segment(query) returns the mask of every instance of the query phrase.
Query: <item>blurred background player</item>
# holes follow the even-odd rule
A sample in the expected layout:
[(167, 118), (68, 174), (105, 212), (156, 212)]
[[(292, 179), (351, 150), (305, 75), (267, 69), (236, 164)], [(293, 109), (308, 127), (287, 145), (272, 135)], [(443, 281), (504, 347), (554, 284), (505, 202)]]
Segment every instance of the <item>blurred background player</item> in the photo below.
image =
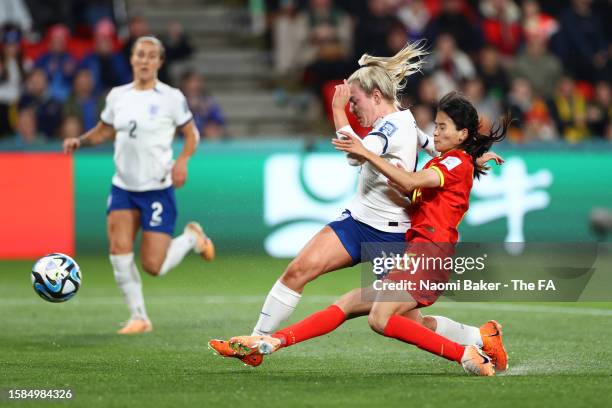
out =
[[(332, 141), (336, 148), (368, 162), (389, 179), (390, 186), (403, 194), (413, 193), (410, 210), (412, 225), (406, 234), (407, 251), (429, 257), (444, 257), (451, 254), (458, 239), (457, 227), (468, 209), (473, 178), (485, 174), (486, 168), (477, 161), (495, 142), (503, 140), (509, 121), (486, 135), (479, 134), (480, 123), (477, 112), (468, 100), (454, 92), (440, 100), (436, 118), (435, 147), (442, 155), (429, 161), (421, 171), (409, 172), (394, 166), (378, 154), (369, 150), (356, 135), (345, 133), (348, 139)], [(384, 280), (393, 282), (413, 276), (416, 289), (404, 291), (378, 290), (373, 297), (364, 295), (368, 288), (356, 289), (346, 294), (333, 305), (308, 317), (301, 321), (272, 335), (241, 336), (230, 339), (229, 346), (239, 357), (263, 355), (269, 354), (279, 349), (332, 331), (349, 318), (367, 315), (370, 327), (379, 334), (397, 339), (461, 364), (468, 373), (485, 376), (495, 375), (494, 367), (504, 371), (507, 366), (507, 356), (502, 343), (500, 326), (492, 320), (481, 328), (485, 351), (495, 357), (494, 362), (475, 345), (464, 346), (431, 330), (424, 325), (417, 308), (431, 306), (440, 295), (440, 291), (418, 289), (418, 282), (425, 279), (446, 282), (451, 271), (441, 268), (425, 269), (421, 267), (413, 271), (394, 270)], [(220, 344), (211, 341), (210, 345), (214, 348)]]
[[(79, 138), (69, 138), (64, 141), (64, 152), (71, 153), (80, 147), (95, 145), (114, 138), (115, 150), (114, 156), (116, 173), (113, 177), (107, 212), (108, 234), (110, 245), (110, 260), (114, 270), (114, 276), (124, 296), (131, 314), (129, 321), (118, 333), (131, 334), (151, 331), (153, 327), (146, 312), (140, 276), (134, 260), (133, 247), (138, 230), (142, 228), (141, 261), (144, 270), (154, 276), (162, 276), (179, 263), (191, 249), (207, 260), (214, 259), (214, 246), (197, 222), (189, 222), (181, 235), (172, 240), (177, 214), (174, 188), (183, 186), (187, 178), (187, 165), (198, 144), (199, 134), (182, 92), (157, 80), (157, 75), (164, 59), (164, 47), (156, 37), (146, 36), (135, 40), (130, 60), (134, 78), (133, 83), (113, 88), (106, 98), (106, 105), (96, 126)], [(172, 142), (176, 129), (180, 129), (184, 136), (184, 149), (174, 163), (172, 157)]]

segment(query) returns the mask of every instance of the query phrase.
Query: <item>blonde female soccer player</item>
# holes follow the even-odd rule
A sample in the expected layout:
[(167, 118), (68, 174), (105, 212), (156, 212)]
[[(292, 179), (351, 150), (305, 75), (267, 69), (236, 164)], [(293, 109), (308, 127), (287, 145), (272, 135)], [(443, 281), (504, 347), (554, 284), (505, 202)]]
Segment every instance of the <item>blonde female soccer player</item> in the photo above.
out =
[[(411, 221), (406, 208), (410, 202), (408, 198), (387, 184), (387, 177), (371, 164), (348, 154), (349, 165), (360, 166), (357, 194), (339, 219), (328, 224), (312, 238), (289, 265), (270, 291), (264, 303), (257, 323), (253, 331), (253, 335), (268, 335), (277, 330), (281, 323), (289, 317), (297, 306), (305, 285), (325, 273), (354, 265), (370, 259), (362, 259), (362, 243), (405, 243), (405, 232), (411, 227)], [(363, 55), (359, 61), (360, 68), (350, 76), (344, 84), (336, 87), (332, 105), (336, 130), (355, 135), (349, 124), (345, 109), (347, 102), (362, 126), (374, 128), (361, 142), (368, 151), (409, 171), (416, 170), (418, 149), (423, 148), (432, 156), (438, 156), (432, 139), (418, 129), (410, 110), (401, 108), (396, 94), (402, 89), (406, 77), (419, 71), (426, 53), (420, 43), (409, 44), (394, 56), (386, 58)], [(463, 344), (482, 343), (483, 330), (488, 331), (489, 323), (480, 328), (464, 325), (441, 316), (432, 316), (424, 320), (428, 327)], [(226, 342), (214, 341), (209, 345), (224, 357), (236, 357)], [(500, 160), (494, 153), (477, 159), (483, 163), (490, 159)], [(244, 359), (245, 364), (256, 365), (258, 360)], [(364, 254), (368, 258), (381, 255), (373, 252)]]
[[(458, 226), (468, 209), (473, 180), (487, 171), (477, 160), (495, 143), (504, 139), (509, 120), (487, 134), (479, 134), (480, 122), (476, 109), (467, 99), (456, 93), (450, 93), (439, 101), (435, 122), (434, 143), (441, 156), (431, 159), (420, 172), (409, 172), (399, 169), (365, 147), (358, 137), (346, 133), (347, 139), (332, 141), (336, 148), (368, 162), (386, 176), (397, 190), (412, 194), (412, 202), (409, 208), (412, 224), (405, 237), (407, 244), (406, 252), (434, 258), (451, 256), (458, 239)], [(423, 350), (461, 364), (467, 373), (485, 376), (491, 376), (507, 367), (507, 358), (500, 332), (490, 333), (483, 346), (475, 342), (466, 346), (424, 326), (417, 309), (434, 304), (442, 292), (431, 288), (422, 289), (418, 283), (427, 280), (446, 282), (451, 271), (443, 267), (430, 267), (423, 264), (410, 270), (393, 270), (381, 283), (391, 284), (407, 280), (415, 285), (397, 290), (380, 288), (375, 291), (375, 296), (369, 299), (362, 294), (367, 288), (359, 288), (346, 294), (335, 303), (297, 323), (270, 335), (238, 336), (229, 340), (229, 347), (243, 360), (248, 357), (260, 363), (263, 355), (333, 331), (347, 319), (368, 314), (368, 324), (376, 333), (414, 345)]]
[[(158, 81), (157, 75), (164, 59), (164, 47), (156, 37), (147, 36), (138, 38), (133, 47), (130, 61), (132, 66), (134, 82), (113, 88), (106, 97), (106, 104), (97, 126), (78, 138), (65, 139), (63, 147), (66, 153), (71, 153), (81, 147), (95, 145), (114, 138), (114, 156), (115, 168), (107, 210), (108, 235), (110, 243), (110, 259), (116, 279), (132, 316), (118, 334), (132, 334), (152, 331), (153, 327), (146, 312), (140, 275), (134, 260), (134, 244), (137, 233), (142, 228), (140, 255), (143, 269), (152, 276), (162, 276), (178, 264), (191, 249), (197, 252), (206, 260), (214, 259), (214, 246), (197, 222), (189, 222), (181, 235), (173, 238), (177, 212), (174, 189), (183, 186), (187, 178), (188, 161), (195, 151), (199, 140), (199, 134), (183, 94), (178, 90)], [(172, 141), (177, 128), (184, 134), (184, 147), (177, 160), (173, 162)]]

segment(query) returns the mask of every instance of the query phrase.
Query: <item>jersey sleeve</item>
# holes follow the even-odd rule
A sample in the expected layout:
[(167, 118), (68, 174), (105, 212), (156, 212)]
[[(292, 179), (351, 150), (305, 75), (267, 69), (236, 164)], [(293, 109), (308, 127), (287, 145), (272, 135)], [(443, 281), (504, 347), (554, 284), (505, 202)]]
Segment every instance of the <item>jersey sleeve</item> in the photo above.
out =
[(175, 126), (180, 128), (189, 122), (193, 118), (193, 114), (192, 114), (188, 105), (185, 97), (180, 90), (176, 90), (175, 95), (174, 107), (173, 112), (173, 121)]
[(449, 154), (428, 168), (437, 172), (440, 177), (441, 182), (440, 184), (440, 188), (448, 188), (448, 186), (458, 183), (464, 183), (467, 176), (468, 177), (472, 177), (471, 173), (472, 165), (471, 163), (467, 162), (465, 157), (460, 157), (454, 154)]
[(116, 93), (114, 88), (107, 94), (104, 107), (100, 115), (100, 119), (105, 125), (113, 126), (114, 120), (114, 101)]
[(417, 133), (418, 147), (432, 157), (436, 157), (439, 156), (439, 152), (435, 149), (433, 137), (429, 135), (417, 127)]
[(383, 144), (383, 149), (381, 155), (385, 154), (397, 144), (393, 138), (393, 137), (398, 135), (398, 125), (392, 121), (388, 120), (385, 121), (370, 132), (366, 137), (374, 136), (378, 137), (382, 140)]

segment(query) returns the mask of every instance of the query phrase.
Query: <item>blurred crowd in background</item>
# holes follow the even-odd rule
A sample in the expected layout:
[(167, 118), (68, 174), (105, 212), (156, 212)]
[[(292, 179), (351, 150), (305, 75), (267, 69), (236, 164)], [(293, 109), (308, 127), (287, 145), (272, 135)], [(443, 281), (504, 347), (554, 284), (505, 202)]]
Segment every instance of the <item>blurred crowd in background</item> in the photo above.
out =
[[(266, 0), (264, 34), (275, 71), (286, 87), (314, 94), (313, 102), (329, 110), (334, 85), (358, 68), (356, 61), (364, 53), (380, 56), (391, 56), (408, 42), (425, 39), (430, 50), (423, 72), (410, 77), (401, 98), (403, 105), (412, 109), (419, 127), (432, 133), (436, 99), (451, 90), (458, 89), (468, 96), (480, 111), (484, 131), (505, 112), (510, 112), (515, 121), (510, 134), (511, 142), (566, 140), (573, 143), (595, 139), (612, 140), (611, 113), (611, 21), (609, 0), (564, 0)], [(128, 16), (117, 11), (117, 1), (107, 0), (50, 2), (42, 0), (2, 0), (0, 6), (0, 140), (18, 145), (32, 145), (79, 135), (96, 125), (109, 88), (130, 82), (132, 78), (129, 57), (131, 47), (137, 36), (156, 34), (166, 46), (166, 60), (159, 79), (183, 90), (204, 138), (217, 139), (225, 137), (225, 119), (220, 107), (206, 90), (203, 75), (190, 70), (175, 78), (168, 77), (169, 68), (174, 62), (188, 60), (194, 51), (189, 39), (179, 23), (172, 22), (164, 33), (151, 33), (146, 18), (140, 15)]]
[(436, 100), (451, 90), (460, 90), (472, 100), (482, 117), (484, 130), (508, 110), (516, 120), (509, 135), (513, 142), (564, 140), (575, 142), (595, 138), (612, 140), (611, 113), (611, 18), (609, 1), (575, 0), (567, 1), (545, 0), (306, 0), (268, 1), (268, 37), (278, 72), (293, 76), (305, 86), (309, 87), (327, 108), (333, 95), (333, 86), (357, 68), (356, 62), (363, 53), (389, 57), (410, 41), (426, 40), (431, 53), (421, 74), (410, 77), (402, 98), (403, 105), (411, 108), (420, 127), (432, 133)]
[(136, 38), (145, 35), (158, 35), (165, 47), (165, 62), (159, 74), (161, 80), (180, 87), (186, 96), (198, 126), (204, 137), (218, 138), (222, 136), (224, 119), (219, 107), (203, 88), (203, 78), (195, 72), (184, 72), (178, 80), (170, 80), (168, 68), (177, 61), (188, 59), (194, 50), (179, 23), (172, 22), (165, 33), (152, 33), (145, 18), (139, 15), (130, 17), (123, 22), (124, 30), (116, 9), (116, 0), (70, 0), (59, 2), (50, 2), (42, 0), (1, 0), (0, 8), (0, 142), (19, 146), (38, 145), (69, 137), (76, 137), (95, 126), (103, 109), (106, 95), (112, 87), (129, 83), (133, 79), (129, 60), (131, 48)]

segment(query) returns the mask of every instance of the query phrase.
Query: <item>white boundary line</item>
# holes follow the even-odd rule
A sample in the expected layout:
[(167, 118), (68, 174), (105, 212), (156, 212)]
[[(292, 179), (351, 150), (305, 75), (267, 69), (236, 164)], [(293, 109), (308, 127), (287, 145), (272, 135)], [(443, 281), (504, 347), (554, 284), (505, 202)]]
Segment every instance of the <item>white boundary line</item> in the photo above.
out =
[[(480, 310), (525, 313), (537, 313), (605, 317), (612, 317), (612, 309), (605, 309), (581, 307), (567, 307), (529, 304), (497, 303), (450, 302), (440, 301), (435, 304), (433, 308), (451, 309), (459, 311), (468, 310)], [(190, 295), (188, 296), (177, 296), (157, 298), (151, 296), (147, 297), (152, 305), (183, 304), (187, 303), (192, 304), (254, 304), (258, 306), (263, 303), (266, 295), (203, 295), (199, 296)], [(123, 305), (122, 297), (118, 296), (93, 296), (85, 298), (76, 298), (65, 305), (78, 306), (86, 306)], [(7, 306), (44, 305), (44, 301), (33, 296), (32, 298), (0, 299), (0, 305)], [(306, 295), (301, 301), (301, 303), (313, 304), (318, 303), (333, 303), (339, 296)]]

